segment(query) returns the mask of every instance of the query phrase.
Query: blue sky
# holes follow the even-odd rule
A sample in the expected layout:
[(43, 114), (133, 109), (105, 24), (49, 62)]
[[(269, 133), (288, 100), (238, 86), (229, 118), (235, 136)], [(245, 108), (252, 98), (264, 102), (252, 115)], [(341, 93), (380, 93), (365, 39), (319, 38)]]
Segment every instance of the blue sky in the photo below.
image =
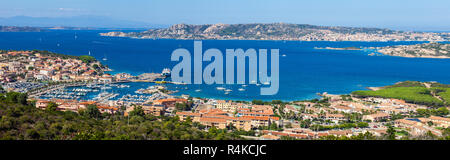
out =
[(399, 28), (403, 27), (429, 29), (443, 28), (450, 30), (450, 0), (374, 0), (370, 1), (364, 0), (311, 0), (307, 1), (301, 0), (125, 0), (37, 0), (1, 0), (0, 5), (0, 17), (23, 16), (48, 17), (57, 17), (87, 15), (106, 16), (114, 18), (147, 22), (157, 24), (170, 24), (183, 23), (194, 24), (217, 23), (264, 23), (279, 22), (323, 25), (356, 26)]

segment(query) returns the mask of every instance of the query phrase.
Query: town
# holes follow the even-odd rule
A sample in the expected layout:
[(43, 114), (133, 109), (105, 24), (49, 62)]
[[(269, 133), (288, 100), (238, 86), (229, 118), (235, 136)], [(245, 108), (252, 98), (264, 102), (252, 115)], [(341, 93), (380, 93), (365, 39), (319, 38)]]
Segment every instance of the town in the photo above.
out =
[[(336, 95), (325, 93), (320, 94), (320, 99), (286, 102), (275, 100), (268, 102), (258, 100), (248, 101), (236, 101), (194, 97), (187, 95), (175, 96), (165, 87), (163, 78), (171, 74), (167, 68), (161, 73), (149, 73), (137, 76), (124, 73), (112, 75), (104, 73), (110, 69), (89, 56), (68, 56), (42, 51), (35, 50), (31, 51), (2, 51), (0, 55), (0, 79), (5, 92), (18, 92), (28, 94), (28, 101), (35, 101), (35, 108), (46, 109), (52, 106), (59, 111), (78, 112), (83, 111), (93, 105), (103, 114), (120, 114), (126, 117), (132, 116), (137, 110), (155, 117), (177, 117), (180, 121), (196, 123), (203, 129), (207, 131), (212, 128), (228, 131), (236, 130), (245, 132), (240, 136), (244, 139), (271, 140), (314, 139), (421, 139), (448, 136), (448, 128), (450, 123), (448, 102), (437, 105), (412, 103), (406, 100), (354, 94), (346, 95)], [(151, 93), (151, 96), (144, 96), (128, 95), (118, 99), (112, 99), (115, 95), (111, 93), (102, 94), (95, 98), (87, 100), (79, 98), (80, 94), (107, 87), (127, 88), (125, 81), (130, 83), (143, 81), (156, 83), (156, 85), (136, 91), (142, 93)], [(72, 89), (76, 92), (67, 93), (62, 89), (74, 86), (83, 86), (85, 89)], [(56, 96), (64, 92), (64, 96)]]

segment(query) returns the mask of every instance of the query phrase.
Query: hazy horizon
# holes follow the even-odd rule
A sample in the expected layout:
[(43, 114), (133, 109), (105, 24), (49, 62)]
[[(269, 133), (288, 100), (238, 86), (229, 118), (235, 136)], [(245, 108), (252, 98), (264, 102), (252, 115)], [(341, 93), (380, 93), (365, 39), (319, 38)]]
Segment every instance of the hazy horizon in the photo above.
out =
[(375, 1), (346, 0), (340, 1), (326, 0), (312, 1), (279, 0), (281, 1), (257, 0), (237, 1), (239, 0), (217, 1), (200, 0), (186, 1), (181, 0), (161, 1), (135, 0), (129, 1), (114, 1), (100, 0), (96, 1), (82, 0), (68, 0), (64, 1), (50, 0), (33, 1), (29, 0), (4, 1), (0, 7), (0, 18), (21, 16), (52, 18), (63, 18), (84, 16), (107, 17), (115, 21), (121, 21), (134, 22), (142, 26), (149, 25), (161, 25), (168, 26), (181, 23), (190, 24), (214, 24), (218, 23), (231, 24), (262, 23), (279, 23), (305, 24), (329, 26), (370, 27), (400, 30), (435, 31), (450, 31), (450, 2), (443, 0), (432, 0), (428, 1), (410, 0), (389, 1), (385, 0)]

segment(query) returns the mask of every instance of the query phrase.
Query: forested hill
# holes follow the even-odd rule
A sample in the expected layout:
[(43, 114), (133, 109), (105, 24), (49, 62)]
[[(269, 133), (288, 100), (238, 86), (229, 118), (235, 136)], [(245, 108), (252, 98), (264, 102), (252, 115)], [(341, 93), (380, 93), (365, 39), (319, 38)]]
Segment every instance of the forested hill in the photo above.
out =
[(11, 92), (4, 94), (0, 94), (0, 140), (103, 140), (111, 139), (116, 140), (167, 140), (190, 139), (200, 140), (203, 139), (239, 139), (238, 131), (229, 133), (223, 130), (212, 128), (207, 132), (202, 130), (203, 126), (197, 123), (193, 123), (189, 121), (181, 122), (175, 117), (154, 117), (149, 115), (145, 115), (142, 109), (138, 109), (134, 112), (130, 113), (130, 117), (125, 118), (121, 113), (114, 115), (100, 113), (96, 106), (90, 106), (79, 113), (68, 111), (56, 111), (55, 104), (51, 103), (46, 110), (37, 109), (32, 102), (28, 102), (26, 94)]

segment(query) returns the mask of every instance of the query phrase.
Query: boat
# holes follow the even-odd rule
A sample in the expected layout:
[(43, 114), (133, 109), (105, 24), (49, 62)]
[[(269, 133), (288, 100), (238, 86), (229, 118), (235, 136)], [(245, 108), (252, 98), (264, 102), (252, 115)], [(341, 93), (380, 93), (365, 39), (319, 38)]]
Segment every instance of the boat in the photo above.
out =
[(106, 53), (103, 59), (101, 60), (106, 61), (107, 61)]
[(249, 85), (242, 85), (242, 87), (247, 87)]
[(286, 57), (286, 54), (283, 54), (282, 57)]
[(186, 83), (180, 82), (172, 82), (172, 84), (181, 85), (186, 85)]
[(227, 89), (223, 91), (227, 92), (231, 92), (233, 90), (229, 89)]
[(256, 86), (260, 86), (262, 84), (257, 83)]
[(172, 71), (168, 68), (164, 68), (161, 74), (164, 76), (170, 76), (171, 72)]
[(221, 87), (216, 87), (217, 90), (225, 90), (227, 88)]
[(245, 89), (244, 88), (240, 88), (237, 90), (241, 91), (245, 91)]
[(202, 92), (200, 91), (202, 90), (199, 89), (195, 90), (195, 92)]
[(268, 77), (265, 82), (262, 84), (266, 85), (270, 85), (270, 82)]
[(227, 95), (230, 93), (228, 92), (223, 93)]
[(166, 81), (155, 81), (155, 83), (159, 84), (163, 84), (168, 82)]

